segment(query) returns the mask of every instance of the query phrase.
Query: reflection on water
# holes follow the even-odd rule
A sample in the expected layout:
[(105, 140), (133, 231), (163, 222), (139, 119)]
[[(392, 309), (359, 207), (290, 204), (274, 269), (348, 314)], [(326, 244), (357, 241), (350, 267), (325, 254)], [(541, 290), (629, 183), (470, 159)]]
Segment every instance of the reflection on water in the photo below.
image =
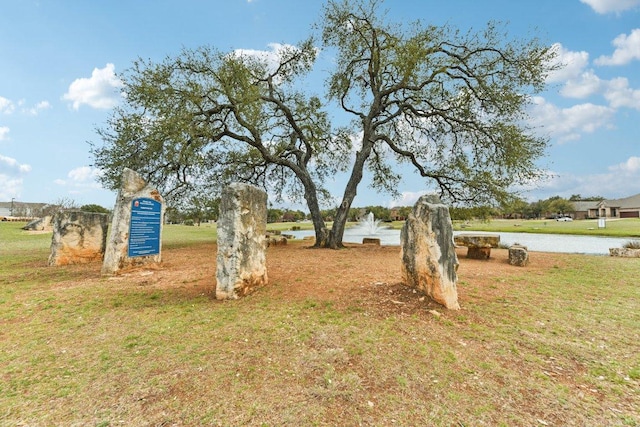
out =
[[(517, 243), (528, 247), (529, 251), (564, 253), (578, 253), (598, 255), (609, 255), (609, 248), (620, 248), (631, 238), (619, 238), (588, 236), (522, 233), (500, 232), (484, 234), (499, 234), (501, 244), (510, 245)], [(343, 241), (347, 243), (362, 243), (363, 237), (373, 237), (380, 238), (382, 245), (400, 246), (400, 230), (388, 229), (379, 229), (375, 235), (365, 234), (357, 229), (345, 229)], [(284, 232), (298, 238), (315, 235), (313, 230), (296, 231)], [(474, 233), (480, 234), (484, 232), (466, 231), (455, 231), (454, 235), (465, 233)]]

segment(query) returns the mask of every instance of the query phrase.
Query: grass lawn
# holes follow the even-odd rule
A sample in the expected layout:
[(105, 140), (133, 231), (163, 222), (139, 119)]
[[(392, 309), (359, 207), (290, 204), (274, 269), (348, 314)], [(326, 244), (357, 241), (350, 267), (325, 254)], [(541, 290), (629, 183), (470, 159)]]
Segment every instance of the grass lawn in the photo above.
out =
[[(640, 426), (640, 259), (576, 255), (540, 256), (541, 262), (530, 269), (462, 260), (459, 281), (463, 310), (451, 311), (427, 305), (402, 287), (386, 283), (367, 283), (363, 277), (349, 277), (356, 253), (329, 251), (336, 261), (317, 265), (323, 250), (300, 249), (300, 242), (267, 254), (280, 256), (291, 274), (242, 300), (222, 302), (212, 299), (210, 262), (195, 276), (174, 275), (168, 282), (154, 282), (153, 272), (139, 271), (114, 277), (100, 277), (100, 265), (46, 267), (51, 235), (22, 233), (16, 223), (0, 223), (0, 367), (0, 425), (13, 426), (174, 426), (208, 425), (221, 426), (393, 426)], [(185, 263), (197, 263), (203, 254), (215, 261), (215, 226), (165, 226), (163, 237), (164, 270), (177, 269)], [(287, 260), (287, 251), (306, 254), (307, 265), (318, 269), (311, 284)], [(300, 298), (287, 297), (304, 284), (323, 291)], [(380, 301), (355, 292), (366, 284)], [(338, 288), (335, 277), (354, 282), (351, 288)], [(497, 273), (483, 270), (482, 265), (497, 267)]]
[(591, 235), (614, 237), (625, 237), (636, 238), (640, 237), (640, 219), (610, 219), (606, 221), (604, 228), (598, 228), (598, 220), (577, 220), (569, 222), (563, 222), (552, 220), (493, 220), (484, 222), (480, 221), (463, 222), (459, 221), (454, 222), (454, 229), (461, 230), (465, 229), (479, 231), (504, 232), (516, 232), (535, 233), (558, 234)]

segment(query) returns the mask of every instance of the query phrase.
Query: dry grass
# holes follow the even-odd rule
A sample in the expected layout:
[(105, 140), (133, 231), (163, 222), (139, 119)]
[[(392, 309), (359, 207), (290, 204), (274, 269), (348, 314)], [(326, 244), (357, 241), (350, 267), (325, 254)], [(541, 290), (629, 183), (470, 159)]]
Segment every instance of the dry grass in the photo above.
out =
[(529, 268), (509, 267), (505, 250), (495, 250), (489, 262), (461, 259), (459, 289), (462, 311), (447, 311), (399, 284), (399, 248), (354, 246), (344, 251), (310, 250), (296, 244), (268, 249), (270, 285), (242, 300), (223, 302), (214, 300), (215, 244), (174, 245), (164, 252), (164, 264), (158, 269), (134, 270), (114, 278), (100, 277), (100, 264), (58, 268), (46, 267), (47, 247), (4, 260), (0, 276), (0, 325), (2, 380), (0, 384), (0, 425), (184, 426), (190, 425), (315, 426), (353, 425), (516, 426), (640, 426), (640, 287), (640, 262), (636, 259), (532, 253)]

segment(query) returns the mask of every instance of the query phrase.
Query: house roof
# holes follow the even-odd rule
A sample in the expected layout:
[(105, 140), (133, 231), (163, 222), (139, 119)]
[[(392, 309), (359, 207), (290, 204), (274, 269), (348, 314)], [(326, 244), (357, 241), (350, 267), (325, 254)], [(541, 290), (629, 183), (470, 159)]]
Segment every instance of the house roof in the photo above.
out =
[(575, 201), (571, 203), (573, 203), (574, 209), (577, 212), (581, 212), (585, 211), (585, 212), (591, 209), (597, 209), (600, 202), (598, 201)]
[(605, 200), (607, 206), (620, 208), (623, 209), (636, 208), (640, 209), (640, 193), (626, 198), (618, 199)]

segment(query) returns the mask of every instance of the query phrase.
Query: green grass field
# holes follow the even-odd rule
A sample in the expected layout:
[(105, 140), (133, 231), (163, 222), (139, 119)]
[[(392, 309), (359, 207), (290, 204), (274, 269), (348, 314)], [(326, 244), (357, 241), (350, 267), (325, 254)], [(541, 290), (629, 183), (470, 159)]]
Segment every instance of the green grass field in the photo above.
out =
[(561, 222), (553, 220), (493, 220), (485, 222), (478, 221), (466, 222), (454, 222), (454, 229), (467, 229), (479, 231), (540, 233), (557, 234), (592, 235), (615, 237), (625, 237), (636, 238), (640, 237), (640, 219), (611, 219), (606, 221), (604, 228), (598, 228), (598, 220), (577, 220), (569, 222)]
[[(379, 426), (640, 426), (640, 260), (598, 256), (562, 255), (548, 268), (525, 273), (513, 269), (480, 287), (472, 276), (461, 276), (459, 284), (465, 295), (462, 311), (441, 311), (438, 317), (423, 309), (407, 313), (383, 311), (364, 305), (356, 298), (340, 306), (318, 297), (287, 301), (275, 297), (276, 293), (261, 292), (233, 302), (214, 301), (210, 294), (197, 292), (188, 278), (178, 278), (175, 286), (160, 288), (138, 276), (100, 277), (99, 266), (46, 267), (51, 234), (26, 234), (14, 223), (0, 223), (0, 367), (0, 425), (7, 426), (338, 426), (374, 425)], [(215, 240), (215, 227), (166, 226), (163, 247), (170, 251), (192, 250)], [(332, 286), (318, 275), (317, 286)], [(296, 284), (272, 283), (275, 289)]]

